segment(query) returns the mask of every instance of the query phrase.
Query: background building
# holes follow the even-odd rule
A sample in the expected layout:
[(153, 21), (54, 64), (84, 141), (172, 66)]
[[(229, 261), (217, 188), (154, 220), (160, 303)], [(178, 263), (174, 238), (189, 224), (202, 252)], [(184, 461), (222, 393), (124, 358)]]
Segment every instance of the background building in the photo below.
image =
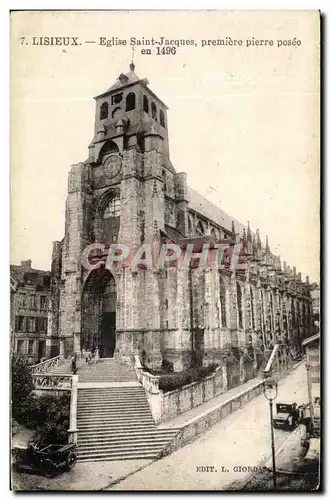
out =
[(313, 312), (313, 321), (314, 329), (315, 333), (319, 333), (320, 329), (320, 287), (317, 283), (313, 283), (311, 287), (312, 308)]
[[(252, 231), (249, 224), (243, 225), (188, 187), (185, 173), (177, 173), (171, 162), (168, 141), (167, 107), (148, 87), (148, 80), (139, 78), (132, 63), (127, 74), (120, 74), (116, 82), (105, 92), (95, 98), (96, 106), (94, 134), (86, 161), (72, 166), (69, 176), (64, 240), (53, 244), (51, 308), (51, 336), (59, 336), (61, 356), (68, 357), (72, 351), (79, 353), (82, 347), (99, 348), (101, 357), (113, 357), (130, 362), (137, 353), (148, 367), (158, 368), (165, 362), (173, 363), (174, 370), (180, 370), (194, 363), (205, 364), (227, 357), (231, 364), (229, 386), (236, 385), (253, 376), (264, 358), (276, 343), (282, 343), (286, 354), (299, 355), (302, 340), (311, 334), (312, 316), (308, 277), (303, 282), (301, 274), (281, 261), (280, 257), (271, 252), (268, 240), (263, 245), (258, 230)], [(128, 266), (111, 273), (104, 265), (90, 272), (81, 265), (82, 253), (90, 243), (102, 242), (108, 247), (115, 242), (125, 243), (132, 249), (155, 242), (174, 242), (184, 250), (189, 242), (214, 244), (218, 241), (227, 242), (229, 247), (240, 242), (244, 250), (241, 259), (245, 264), (245, 269), (185, 268), (172, 267), (159, 272), (141, 267), (134, 270)], [(98, 260), (107, 259), (106, 249), (95, 254)]]
[(313, 433), (319, 435), (320, 431), (321, 405), (320, 378), (320, 334), (318, 333), (303, 341), (303, 346), (306, 351), (306, 363), (307, 379), (309, 399), (309, 404), (311, 416)]
[(44, 357), (46, 357), (46, 343), (48, 320), (49, 292), (50, 292), (50, 272), (46, 271), (33, 269), (31, 266), (31, 260), (21, 261), (21, 265), (10, 265), (10, 272), (11, 300), (11, 346), (14, 351), (25, 356), (29, 364), (33, 364), (37, 363)]

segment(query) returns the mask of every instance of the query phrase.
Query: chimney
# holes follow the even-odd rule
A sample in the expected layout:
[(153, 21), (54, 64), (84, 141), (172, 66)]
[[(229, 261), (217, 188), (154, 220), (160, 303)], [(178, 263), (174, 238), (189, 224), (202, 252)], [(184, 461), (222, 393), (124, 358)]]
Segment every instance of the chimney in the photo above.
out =
[(21, 261), (21, 267), (22, 267), (27, 270), (30, 270), (31, 268), (32, 261), (31, 259), (27, 259), (29, 260)]

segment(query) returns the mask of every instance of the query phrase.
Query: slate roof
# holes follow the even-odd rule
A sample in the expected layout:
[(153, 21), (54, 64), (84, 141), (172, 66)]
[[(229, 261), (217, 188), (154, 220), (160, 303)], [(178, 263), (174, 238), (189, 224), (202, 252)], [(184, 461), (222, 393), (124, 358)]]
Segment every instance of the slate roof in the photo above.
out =
[(40, 270), (29, 267), (22, 265), (10, 265), (10, 271), (11, 283), (16, 282), (18, 287), (23, 286), (30, 284), (38, 289), (49, 289), (50, 285), (50, 271)]
[(228, 231), (231, 232), (232, 228), (232, 221), (234, 221), (236, 233), (242, 234), (243, 228), (247, 229), (247, 226), (245, 226), (240, 222), (209, 201), (197, 192), (188, 186), (187, 191), (189, 207), (214, 222), (221, 226)]

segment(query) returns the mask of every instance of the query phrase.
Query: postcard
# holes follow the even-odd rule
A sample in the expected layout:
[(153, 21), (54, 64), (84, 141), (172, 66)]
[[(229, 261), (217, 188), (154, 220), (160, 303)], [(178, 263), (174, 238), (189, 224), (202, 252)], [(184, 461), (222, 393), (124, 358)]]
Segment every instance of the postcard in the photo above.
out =
[(320, 378), (320, 14), (318, 10), (275, 11), (167, 10), (65, 11), (11, 11), (11, 255), (10, 278), (11, 310), (11, 489), (23, 491), (314, 491), (320, 488), (321, 391)]

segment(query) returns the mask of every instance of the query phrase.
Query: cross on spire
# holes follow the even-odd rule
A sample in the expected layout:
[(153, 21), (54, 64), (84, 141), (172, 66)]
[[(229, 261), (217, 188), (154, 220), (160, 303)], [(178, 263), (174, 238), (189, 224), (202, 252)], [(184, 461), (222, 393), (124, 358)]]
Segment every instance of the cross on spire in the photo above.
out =
[(134, 46), (132, 46), (132, 58), (131, 56), (132, 61), (131, 59), (130, 70), (132, 72), (134, 72), (135, 68), (134, 59)]

